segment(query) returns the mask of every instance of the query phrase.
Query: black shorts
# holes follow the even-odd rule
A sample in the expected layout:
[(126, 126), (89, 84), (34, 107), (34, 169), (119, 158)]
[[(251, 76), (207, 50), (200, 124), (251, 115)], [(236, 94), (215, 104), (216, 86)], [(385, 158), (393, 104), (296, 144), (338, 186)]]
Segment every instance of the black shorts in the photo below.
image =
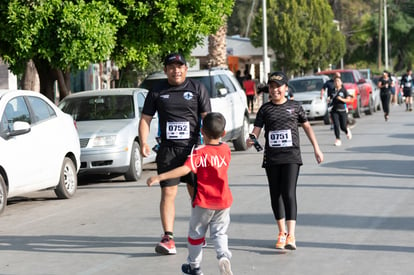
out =
[(411, 88), (408, 89), (404, 88), (403, 91), (403, 96), (407, 97), (411, 97), (412, 96), (412, 92)]
[[(163, 146), (161, 145), (157, 154), (156, 160), (157, 166), (157, 172), (160, 174), (171, 170), (183, 165), (189, 155), (190, 155), (192, 147), (177, 147)], [(194, 187), (196, 180), (196, 175), (191, 172), (188, 174), (180, 178), (175, 178), (160, 182), (161, 187), (178, 185), (180, 182), (184, 182)]]

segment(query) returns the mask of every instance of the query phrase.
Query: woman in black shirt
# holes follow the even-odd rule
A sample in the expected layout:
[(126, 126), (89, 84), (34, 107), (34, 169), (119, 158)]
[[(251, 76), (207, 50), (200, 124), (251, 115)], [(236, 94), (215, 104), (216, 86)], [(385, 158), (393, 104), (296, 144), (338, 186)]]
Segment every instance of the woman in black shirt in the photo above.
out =
[(380, 95), (382, 106), (384, 113), (385, 122), (386, 121), (388, 121), (389, 115), (389, 109), (390, 99), (391, 89), (394, 85), (394, 83), (391, 78), (389, 73), (386, 71), (383, 72), (383, 77), (380, 78), (378, 84), (379, 89), (380, 87)]
[(334, 81), (334, 89), (328, 95), (329, 100), (330, 104), (329, 104), (332, 108), (331, 115), (334, 127), (334, 131), (336, 139), (334, 145), (339, 147), (341, 144), (340, 133), (340, 129), (346, 134), (348, 139), (352, 139), (352, 135), (350, 130), (347, 126), (347, 114), (346, 103), (351, 102), (351, 97), (346, 90), (342, 84), (342, 81), (340, 77), (335, 76)]

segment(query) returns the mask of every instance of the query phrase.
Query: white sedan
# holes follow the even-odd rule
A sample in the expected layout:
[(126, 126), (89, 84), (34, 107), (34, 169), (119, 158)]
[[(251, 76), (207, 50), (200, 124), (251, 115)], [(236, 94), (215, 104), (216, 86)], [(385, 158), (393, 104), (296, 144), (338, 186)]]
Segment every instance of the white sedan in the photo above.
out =
[(324, 121), (325, 124), (329, 124), (330, 120), (327, 106), (326, 95), (321, 98), (321, 91), (323, 86), (325, 82), (329, 80), (329, 77), (322, 75), (318, 75), (314, 76), (309, 76), (297, 77), (289, 80), (289, 86), (294, 87), (294, 100), (299, 101), (306, 113), (308, 118), (312, 120), (316, 120), (320, 119)]
[(74, 121), (71, 116), (64, 113), (53, 103), (40, 93), (31, 91), (15, 90), (0, 90), (0, 195), (0, 213), (4, 211), (7, 204), (7, 199), (31, 192), (46, 189), (53, 188), (58, 198), (71, 198), (77, 190), (77, 175), (80, 165), (80, 144)]
[[(99, 90), (86, 91), (74, 93), (66, 97), (59, 103), (59, 107), (65, 112), (69, 114), (75, 119), (77, 124), (81, 147), (81, 165), (79, 175), (92, 174), (103, 174), (124, 175), (125, 179), (129, 181), (136, 181), (141, 177), (143, 164), (155, 161), (156, 154), (153, 150), (149, 157), (143, 158), (140, 153), (140, 147), (138, 135), (138, 126), (142, 109), (147, 93), (147, 89), (135, 88), (123, 88), (119, 89)], [(148, 139), (148, 144), (155, 149), (157, 143), (156, 139), (158, 132), (158, 117), (155, 115), (151, 123), (151, 130)]]

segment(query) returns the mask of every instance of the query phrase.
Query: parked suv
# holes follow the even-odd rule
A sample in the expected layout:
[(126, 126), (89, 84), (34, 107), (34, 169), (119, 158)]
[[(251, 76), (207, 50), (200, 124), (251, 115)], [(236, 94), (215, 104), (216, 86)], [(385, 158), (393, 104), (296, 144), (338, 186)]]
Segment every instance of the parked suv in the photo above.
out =
[[(212, 109), (213, 112), (219, 112), (223, 114), (226, 120), (226, 136), (221, 140), (226, 141), (232, 141), (236, 151), (243, 151), (247, 149), (245, 142), (249, 132), (249, 116), (246, 97), (244, 90), (241, 87), (234, 75), (230, 70), (221, 68), (214, 68), (216, 69), (202, 70), (188, 70), (187, 74), (187, 78), (191, 78), (202, 82), (207, 89), (210, 97)], [(150, 90), (156, 81), (167, 78), (163, 71), (149, 75), (140, 86), (143, 88)]]
[(363, 78), (358, 70), (352, 69), (342, 69), (336, 70), (323, 71), (316, 74), (328, 75), (331, 79), (337, 71), (341, 74), (341, 78), (344, 86), (347, 90), (349, 94), (353, 97), (353, 101), (347, 104), (348, 110), (352, 112), (355, 118), (360, 118), (362, 110), (369, 115), (374, 112), (374, 101), (372, 93), (372, 86)]

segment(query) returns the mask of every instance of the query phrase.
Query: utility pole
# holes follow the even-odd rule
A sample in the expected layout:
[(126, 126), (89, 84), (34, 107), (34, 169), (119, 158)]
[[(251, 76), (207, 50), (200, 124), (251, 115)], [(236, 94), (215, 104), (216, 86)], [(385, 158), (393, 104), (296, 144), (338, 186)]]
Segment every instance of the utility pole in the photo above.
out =
[(389, 63), (388, 60), (388, 40), (387, 15), (387, 2), (388, 1), (384, 0), (384, 43), (385, 61), (385, 69), (388, 70)]
[(379, 0), (379, 21), (378, 38), (378, 70), (381, 70), (382, 66), (382, 1), (384, 0)]
[(262, 0), (263, 16), (263, 27), (262, 25), (263, 31), (263, 77), (264, 83), (267, 83), (268, 73), (269, 72), (268, 65), (268, 57), (267, 38), (267, 14), (266, 16), (267, 9), (266, 4), (266, 0)]

